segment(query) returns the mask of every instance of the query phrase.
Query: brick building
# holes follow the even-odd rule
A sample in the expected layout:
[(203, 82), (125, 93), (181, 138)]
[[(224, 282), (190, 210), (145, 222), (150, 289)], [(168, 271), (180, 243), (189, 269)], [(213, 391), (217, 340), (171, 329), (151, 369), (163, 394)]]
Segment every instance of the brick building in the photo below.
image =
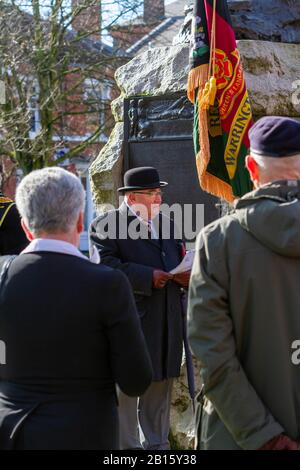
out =
[[(64, 60), (64, 54), (68, 53), (71, 59), (68, 63), (68, 72), (60, 82), (60, 87), (67, 95), (67, 99), (57, 107), (53, 117), (57, 120), (51, 143), (55, 149), (53, 155), (53, 160), (65, 158), (70, 150), (82, 145), (82, 150), (75, 156), (59, 164), (80, 176), (87, 193), (85, 221), (85, 232), (82, 237), (81, 244), (81, 250), (87, 250), (87, 228), (93, 216), (92, 198), (90, 192), (88, 170), (90, 163), (97, 155), (108, 139), (113, 123), (110, 107), (111, 100), (113, 97), (114, 71), (124, 60), (115, 60), (112, 47), (102, 43), (100, 34), (101, 28), (101, 9), (94, 5), (80, 14), (75, 18), (71, 28), (67, 29), (64, 34), (63, 47), (60, 52), (60, 60)], [(30, 67), (30, 60), (20, 54), (21, 58), (17, 65), (16, 71), (27, 91), (26, 136), (28, 142), (34, 142), (42, 132), (39, 82), (35, 77), (36, 71)], [(6, 18), (10, 19), (13, 27), (15, 22), (19, 37), (24, 39), (24, 44), (35, 44), (30, 38), (34, 33), (34, 19), (28, 11), (13, 11), (11, 6)], [(2, 189), (4, 193), (13, 198), (18, 181), (22, 176), (22, 171), (7, 157), (2, 157), (1, 165), (3, 182)], [(7, 90), (7, 101), (11, 109), (15, 106), (13, 86), (8, 81)], [(97, 132), (97, 136), (94, 142), (84, 148), (84, 142)], [(50, 30), (51, 26), (45, 19), (42, 24), (45, 35)], [(5, 137), (9, 132), (3, 127), (0, 131), (4, 143), (9, 141)], [(8, 40), (10, 46), (15, 43), (14, 30), (10, 28), (11, 36)], [(77, 8), (79, 0), (72, 0), (72, 8)], [(85, 37), (87, 31), (92, 33)], [(5, 112), (4, 107), (0, 111)]]
[[(163, 0), (144, 0), (143, 15), (130, 22), (123, 22), (111, 28), (109, 32), (113, 38), (113, 46), (106, 45), (101, 39), (101, 10), (99, 6), (94, 5), (77, 16), (71, 25), (73, 29), (67, 32), (65, 40), (71, 44), (77, 34), (93, 31), (88, 37), (84, 37), (77, 42), (77, 49), (74, 55), (74, 67), (78, 67), (88, 57), (104, 57), (103, 65), (99, 67), (98, 73), (86, 78), (69, 99), (64, 120), (58, 125), (57, 134), (52, 138), (57, 142), (58, 146), (55, 157), (59, 158), (68, 153), (69, 149), (85, 141), (95, 130), (99, 124), (103, 126), (103, 131), (95, 143), (89, 145), (77, 156), (61, 164), (68, 169), (79, 175), (85, 187), (87, 195), (85, 221), (85, 231), (82, 236), (80, 249), (88, 250), (87, 231), (89, 224), (94, 216), (94, 212), (88, 176), (88, 167), (106, 142), (113, 126), (113, 120), (110, 109), (110, 103), (119, 94), (114, 83), (114, 72), (119, 66), (147, 48), (171, 44), (173, 39), (184, 19), (184, 6), (190, 0), (176, 0), (170, 3)], [(30, 101), (31, 121), (30, 137), (34, 138), (40, 130), (39, 90), (35, 88)], [(14, 197), (16, 181), (20, 175), (17, 169), (17, 173), (7, 180), (3, 189), (9, 196)], [(63, 86), (72, 88), (78, 77), (76, 72), (67, 76)], [(72, 7), (77, 8), (81, 0), (72, 0)], [(92, 111), (87, 108), (87, 102), (92, 106)], [(6, 173), (8, 168), (6, 161)]]

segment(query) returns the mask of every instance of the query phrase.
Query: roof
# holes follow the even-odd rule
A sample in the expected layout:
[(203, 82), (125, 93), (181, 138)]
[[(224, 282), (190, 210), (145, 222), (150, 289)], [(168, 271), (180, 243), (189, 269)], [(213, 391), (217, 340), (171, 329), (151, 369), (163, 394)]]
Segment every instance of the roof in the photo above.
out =
[(193, 3), (193, 1), (191, 0), (174, 0), (169, 4), (165, 6), (166, 16), (184, 16), (184, 12), (185, 6)]
[(165, 46), (172, 45), (173, 38), (177, 35), (183, 23), (185, 16), (185, 7), (191, 4), (192, 0), (174, 0), (173, 2), (166, 5), (165, 8), (165, 19), (150, 32), (135, 43), (126, 50), (126, 54), (131, 55), (135, 55), (150, 48), (162, 47)]

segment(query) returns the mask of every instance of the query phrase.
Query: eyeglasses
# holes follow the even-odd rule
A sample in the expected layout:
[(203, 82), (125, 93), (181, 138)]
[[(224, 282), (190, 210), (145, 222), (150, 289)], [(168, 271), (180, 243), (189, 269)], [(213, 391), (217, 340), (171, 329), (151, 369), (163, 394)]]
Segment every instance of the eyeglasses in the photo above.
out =
[(156, 192), (144, 191), (131, 191), (135, 194), (140, 194), (147, 195), (153, 197), (160, 196), (158, 197), (163, 197), (163, 194), (165, 194), (161, 191)]

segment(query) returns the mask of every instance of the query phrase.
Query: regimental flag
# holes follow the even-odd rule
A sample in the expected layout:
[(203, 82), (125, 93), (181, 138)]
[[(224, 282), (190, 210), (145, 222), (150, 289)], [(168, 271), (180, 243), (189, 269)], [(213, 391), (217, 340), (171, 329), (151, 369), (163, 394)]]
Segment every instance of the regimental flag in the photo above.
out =
[(252, 190), (252, 184), (245, 166), (245, 160), (249, 147), (248, 131), (252, 124), (252, 118), (251, 109), (240, 58), (226, 0), (195, 0), (193, 27), (193, 42), (191, 52), (191, 67), (188, 84), (188, 96), (195, 106), (194, 141), (197, 169), (201, 188), (231, 203), (235, 197), (240, 197)]

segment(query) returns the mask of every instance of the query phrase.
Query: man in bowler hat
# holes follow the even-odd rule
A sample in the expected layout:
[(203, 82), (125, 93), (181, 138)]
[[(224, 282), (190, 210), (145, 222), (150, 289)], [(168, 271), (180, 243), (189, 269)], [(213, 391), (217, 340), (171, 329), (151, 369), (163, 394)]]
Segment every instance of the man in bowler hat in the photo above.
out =
[[(181, 287), (187, 287), (190, 273), (172, 276), (169, 272), (179, 264), (182, 258), (182, 241), (176, 237), (175, 228), (172, 221), (160, 213), (162, 198), (162, 188), (168, 184), (160, 181), (157, 170), (152, 167), (139, 167), (127, 171), (124, 176), (124, 186), (119, 188), (119, 192), (125, 194), (124, 201), (117, 210), (110, 211), (94, 220), (90, 229), (91, 250), (95, 246), (100, 255), (101, 263), (121, 270), (127, 275), (132, 287), (142, 327), (152, 362), (153, 372), (153, 381), (145, 394), (136, 399), (119, 392), (119, 411), (122, 449), (130, 449), (137, 448), (151, 450), (170, 449), (168, 440), (171, 397), (173, 379), (179, 376), (182, 356), (182, 342), (183, 336), (181, 302)], [(168, 224), (168, 236), (164, 237), (164, 228)]]
[(201, 420), (199, 428), (199, 449), (300, 450), (300, 403), (299, 399), (300, 381), (300, 298), (299, 294), (300, 258), (300, 123), (291, 119), (280, 117), (263, 117), (252, 127), (249, 134), (251, 149), (245, 161), (256, 190), (236, 201), (234, 211), (204, 228), (198, 237), (189, 293), (189, 336), (192, 349), (200, 361), (203, 384), (203, 394)]

